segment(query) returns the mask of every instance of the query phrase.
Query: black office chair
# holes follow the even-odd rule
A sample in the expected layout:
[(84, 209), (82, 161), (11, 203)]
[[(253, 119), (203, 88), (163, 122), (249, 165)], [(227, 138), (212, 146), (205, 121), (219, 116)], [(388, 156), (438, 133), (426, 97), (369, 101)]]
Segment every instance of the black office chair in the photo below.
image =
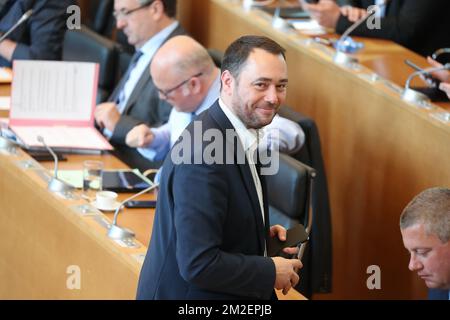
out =
[(63, 45), (63, 61), (71, 61), (94, 62), (99, 63), (100, 68), (98, 84), (98, 88), (97, 103), (105, 101), (112, 91), (116, 83), (117, 48), (114, 42), (99, 35), (87, 27), (83, 25), (80, 30), (70, 30), (66, 32)]
[(114, 18), (112, 14), (114, 5), (114, 0), (90, 0), (85, 9), (85, 25), (97, 33), (102, 35), (106, 37), (110, 37), (112, 30), (114, 26)]
[(291, 156), (316, 170), (316, 176), (312, 192), (312, 207), (314, 212), (314, 216), (309, 244), (306, 249), (303, 260), (302, 280), (297, 288), (306, 296), (309, 297), (314, 293), (331, 293), (332, 273), (331, 214), (327, 182), (325, 170), (322, 156), (320, 139), (318, 130), (314, 120), (299, 113), (283, 105), (278, 114), (299, 124), (302, 128), (305, 134), (305, 144), (299, 152)]
[(300, 224), (302, 228), (302, 233), (306, 235), (302, 241), (301, 252), (299, 257), (302, 257), (310, 234), (314, 215), (311, 203), (314, 177), (316, 177), (316, 171), (312, 168), (285, 154), (279, 154), (279, 166), (276, 174), (265, 176), (268, 196), (270, 221), (271, 225), (279, 224), (283, 226), (287, 229), (291, 229)]

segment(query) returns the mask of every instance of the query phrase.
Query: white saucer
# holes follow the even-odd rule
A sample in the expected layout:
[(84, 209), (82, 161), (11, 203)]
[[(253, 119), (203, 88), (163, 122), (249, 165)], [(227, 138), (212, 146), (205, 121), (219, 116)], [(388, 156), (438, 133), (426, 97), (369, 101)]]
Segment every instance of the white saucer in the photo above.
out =
[(98, 206), (96, 201), (95, 200), (91, 202), (91, 205), (98, 209), (102, 211), (113, 211), (117, 210), (118, 207), (119, 209), (120, 203), (116, 201), (115, 201), (112, 206), (107, 208)]

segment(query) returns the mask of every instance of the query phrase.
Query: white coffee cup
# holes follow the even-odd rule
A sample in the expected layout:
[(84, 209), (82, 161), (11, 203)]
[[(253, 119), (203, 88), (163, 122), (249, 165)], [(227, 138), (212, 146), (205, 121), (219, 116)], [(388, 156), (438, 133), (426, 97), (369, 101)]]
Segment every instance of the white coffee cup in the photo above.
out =
[(96, 203), (99, 208), (104, 208), (106, 209), (113, 208), (116, 202), (118, 195), (117, 193), (110, 191), (101, 191), (96, 193)]

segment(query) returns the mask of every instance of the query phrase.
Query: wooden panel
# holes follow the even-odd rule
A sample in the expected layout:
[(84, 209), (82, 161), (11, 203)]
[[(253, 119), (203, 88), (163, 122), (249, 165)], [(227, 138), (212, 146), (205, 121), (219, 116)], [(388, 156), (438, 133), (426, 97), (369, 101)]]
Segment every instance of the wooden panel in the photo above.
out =
[[(432, 119), (429, 111), (420, 110), (403, 102), (396, 93), (381, 81), (372, 83), (363, 79), (359, 75), (372, 71), (402, 87), (412, 70), (402, 62), (406, 57), (421, 65), (427, 65), (425, 59), (406, 49), (389, 41), (369, 39), (362, 39), (367, 47), (358, 55), (363, 67), (358, 73), (335, 65), (325, 49), (303, 45), (306, 37), (296, 34), (285, 34), (271, 28), (268, 16), (254, 12), (244, 12), (239, 6), (223, 0), (202, 0), (192, 2), (192, 23), (189, 30), (204, 46), (223, 50), (236, 38), (245, 34), (262, 34), (273, 38), (286, 48), (289, 71), (288, 105), (315, 119), (319, 128), (330, 193), (332, 213), (333, 247), (333, 295), (316, 295), (315, 298), (392, 299), (426, 298), (426, 286), (407, 269), (408, 256), (402, 244), (398, 223), (399, 216), (403, 208), (413, 196), (426, 188), (439, 185), (450, 186), (450, 126)], [(366, 285), (367, 275), (366, 270), (369, 265), (379, 265), (382, 273), (382, 290), (369, 291)], [(439, 104), (437, 111), (450, 110), (450, 104)]]

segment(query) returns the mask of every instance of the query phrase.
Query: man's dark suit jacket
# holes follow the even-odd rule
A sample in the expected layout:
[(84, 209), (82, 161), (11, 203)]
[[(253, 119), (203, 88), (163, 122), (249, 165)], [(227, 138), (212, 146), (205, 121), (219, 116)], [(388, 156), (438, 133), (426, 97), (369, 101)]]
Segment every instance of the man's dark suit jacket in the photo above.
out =
[[(151, 127), (157, 127), (168, 121), (171, 108), (170, 104), (160, 99), (158, 91), (153, 82), (149, 70), (150, 62), (132, 92), (127, 102), (123, 112), (110, 140), (116, 149), (114, 154), (131, 167), (139, 169), (143, 171), (153, 167), (159, 167), (160, 164), (153, 163), (140, 155), (135, 148), (130, 148), (126, 146), (125, 139), (128, 132), (137, 125), (144, 123)], [(164, 42), (175, 36), (186, 34), (185, 30), (179, 25), (165, 40)], [(114, 101), (126, 79), (122, 78), (109, 100), (110, 102)]]
[[(172, 158), (183, 139), (180, 138), (164, 162), (155, 220), (149, 249), (140, 276), (137, 295), (139, 299), (268, 299), (272, 297), (275, 280), (275, 267), (271, 259), (263, 257), (268, 227), (264, 226), (255, 186), (248, 164), (182, 164), (174, 165)], [(225, 138), (225, 130), (235, 130), (217, 102), (195, 120), (202, 122), (202, 133), (209, 129), (219, 130)], [(188, 158), (193, 160), (196, 154), (201, 156), (209, 142), (203, 142), (188, 152)], [(227, 141), (229, 156), (234, 160), (238, 147), (243, 152), (240, 142), (231, 147), (231, 142)], [(269, 226), (267, 201), (264, 201), (266, 226)], [(194, 123), (191, 123), (186, 129), (193, 139)]]
[(428, 293), (428, 299), (431, 300), (449, 300), (449, 290), (430, 289)]
[[(377, 29), (369, 30), (365, 22), (351, 34), (358, 36), (381, 38), (391, 40), (400, 44), (424, 56), (430, 55), (439, 48), (450, 47), (450, 20), (448, 16), (450, 9), (450, 1), (446, 0), (434, 0), (430, 1), (412, 0), (390, 0), (387, 4), (385, 17), (381, 19), (381, 29)], [(351, 24), (346, 17), (341, 16), (338, 21), (336, 28), (337, 33), (343, 33)], [(350, 3), (357, 7), (365, 8), (374, 4), (374, 0), (354, 0)]]
[[(34, 60), (61, 60), (62, 47), (65, 31), (66, 31), (67, 7), (76, 3), (74, 0), (17, 0), (15, 1), (9, 1), (0, 12), (0, 32), (4, 33), (10, 29), (28, 9), (33, 9), (33, 13), (29, 20), (24, 23), (8, 36), (8, 39), (18, 43), (11, 59)], [(11, 63), (2, 57), (0, 57), (0, 66), (11, 66)]]

